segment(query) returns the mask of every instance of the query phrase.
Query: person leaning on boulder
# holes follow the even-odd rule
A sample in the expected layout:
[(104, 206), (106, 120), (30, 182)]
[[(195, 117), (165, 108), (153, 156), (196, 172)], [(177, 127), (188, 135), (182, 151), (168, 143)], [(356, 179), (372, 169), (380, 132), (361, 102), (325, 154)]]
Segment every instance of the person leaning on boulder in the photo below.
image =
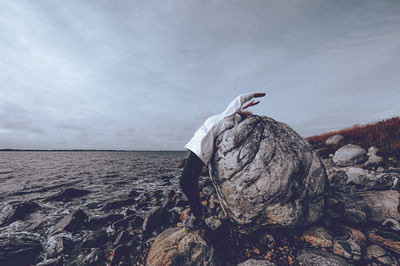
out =
[(180, 168), (184, 167), (180, 180), (180, 185), (181, 189), (188, 199), (192, 215), (188, 216), (181, 226), (191, 229), (199, 225), (204, 221), (204, 212), (203, 207), (200, 202), (198, 187), (198, 182), (203, 166), (208, 164), (212, 156), (214, 149), (214, 143), (215, 137), (219, 135), (222, 131), (237, 124), (240, 121), (244, 119), (252, 113), (243, 110), (259, 103), (259, 101), (252, 100), (253, 98), (264, 97), (266, 93), (252, 93), (250, 94), (243, 94), (236, 97), (222, 113), (214, 115), (208, 118), (198, 130), (197, 130), (192, 138), (184, 147), (190, 151), (189, 157), (178, 164)]

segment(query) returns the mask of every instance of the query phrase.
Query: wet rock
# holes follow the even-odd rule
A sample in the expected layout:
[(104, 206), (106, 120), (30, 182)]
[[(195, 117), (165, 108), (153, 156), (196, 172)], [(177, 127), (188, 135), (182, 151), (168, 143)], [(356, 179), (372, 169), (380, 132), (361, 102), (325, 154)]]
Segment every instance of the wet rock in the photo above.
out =
[(51, 236), (48, 238), (44, 248), (47, 258), (53, 258), (63, 253), (64, 254), (68, 252), (73, 249), (74, 245), (73, 241), (71, 237), (63, 233), (61, 234)]
[(0, 237), (0, 265), (11, 265), (15, 266), (24, 265), (29, 265), (35, 262), (36, 259), (39, 255), (42, 249), (40, 241), (38, 240), (26, 237)]
[(92, 249), (90, 253), (86, 256), (84, 257), (83, 261), (83, 265), (88, 265), (92, 266), (99, 265), (103, 265), (105, 260), (105, 255), (103, 250), (101, 249)]
[(381, 230), (374, 230), (368, 233), (368, 239), (374, 243), (381, 245), (390, 250), (398, 254), (400, 254), (400, 236), (397, 234)]
[(345, 138), (341, 135), (338, 134), (334, 135), (328, 138), (325, 142), (326, 145), (337, 145)]
[(137, 201), (133, 198), (129, 198), (125, 199), (108, 202), (101, 210), (108, 211), (121, 208), (124, 207), (129, 206), (135, 203)]
[(87, 215), (83, 210), (79, 209), (65, 217), (55, 225), (55, 232), (66, 231), (73, 232), (82, 228), (88, 220), (88, 216)]
[(383, 248), (378, 245), (374, 245), (376, 244), (372, 245), (371, 245), (366, 248), (366, 258), (370, 261), (376, 262), (385, 265), (395, 265), (395, 261), (393, 259)]
[(237, 265), (238, 266), (276, 266), (276, 264), (269, 261), (263, 260), (250, 259)]
[(18, 220), (23, 220), (26, 216), (30, 214), (40, 206), (34, 202), (30, 202), (26, 201), (27, 202), (22, 202), (10, 204), (8, 204), (4, 207), (2, 209), (0, 212), (0, 227), (2, 226), (6, 226)]
[(311, 145), (288, 126), (267, 117), (250, 116), (233, 128), (225, 130), (222, 134), (217, 137), (215, 153), (210, 162), (212, 178), (222, 208), (229, 218), (235, 222), (251, 231), (255, 231), (264, 227), (291, 227), (313, 223), (322, 216), (322, 210), (324, 203), (322, 195), (325, 190), (325, 184), (327, 180), (325, 169), (320, 159), (313, 150)]
[(217, 260), (215, 256), (215, 252), (213, 247), (207, 244), (205, 240), (201, 237), (198, 231), (184, 232), (186, 231), (179, 228), (168, 228), (157, 237), (152, 246), (147, 257), (146, 265), (150, 266), (155, 265), (218, 265)]
[(150, 233), (152, 232), (160, 226), (162, 225), (166, 225), (168, 223), (169, 219), (169, 212), (163, 207), (153, 207), (146, 215), (142, 226), (142, 230), (145, 232)]
[(99, 247), (107, 243), (109, 239), (106, 231), (105, 230), (101, 230), (101, 231), (94, 232), (86, 236), (83, 240), (80, 246), (81, 249), (88, 249), (92, 248)]
[(128, 231), (127, 231), (124, 230), (120, 232), (117, 237), (115, 241), (114, 242), (114, 246), (116, 246), (124, 244), (128, 242), (131, 238), (131, 236)]
[(347, 259), (351, 259), (352, 260), (357, 261), (361, 259), (361, 248), (359, 244), (353, 239), (350, 238), (346, 240), (335, 240), (333, 246), (333, 252), (338, 255)]
[(143, 218), (139, 216), (134, 215), (130, 215), (118, 221), (114, 222), (111, 226), (114, 230), (118, 230), (118, 229), (127, 227), (128, 226), (132, 226), (133, 228), (137, 228), (141, 227), (143, 222)]
[(348, 216), (356, 210), (365, 213), (367, 221), (382, 223), (386, 219), (391, 218), (396, 220), (400, 220), (400, 214), (398, 210), (400, 193), (391, 189), (386, 191), (369, 191), (359, 192), (351, 194), (346, 194), (344, 197), (344, 208), (345, 216)]
[(335, 153), (332, 159), (337, 166), (349, 166), (364, 163), (367, 159), (367, 151), (361, 147), (357, 145), (349, 144), (347, 144), (335, 152)]
[(338, 256), (318, 250), (319, 249), (311, 249), (307, 248), (302, 250), (298, 253), (297, 259), (298, 261), (301, 265), (314, 266), (322, 266), (320, 265), (329, 266), (348, 266), (353, 265), (348, 263), (345, 260)]
[(37, 266), (62, 266), (64, 265), (63, 260), (64, 259), (60, 256), (58, 257), (53, 259), (49, 259), (41, 262), (36, 265)]
[(110, 225), (115, 222), (124, 218), (124, 215), (120, 214), (111, 214), (109, 215), (97, 217), (90, 217), (87, 224), (87, 227), (92, 229), (101, 227), (105, 227)]
[(55, 194), (45, 199), (44, 201), (65, 201), (70, 200), (74, 198), (81, 197), (90, 193), (92, 193), (90, 191), (86, 190), (77, 189), (73, 188), (68, 188)]
[(323, 248), (331, 248), (333, 244), (332, 239), (332, 237), (326, 228), (322, 226), (314, 226), (316, 227), (312, 227), (304, 232), (301, 238), (306, 242), (310, 244), (312, 247)]

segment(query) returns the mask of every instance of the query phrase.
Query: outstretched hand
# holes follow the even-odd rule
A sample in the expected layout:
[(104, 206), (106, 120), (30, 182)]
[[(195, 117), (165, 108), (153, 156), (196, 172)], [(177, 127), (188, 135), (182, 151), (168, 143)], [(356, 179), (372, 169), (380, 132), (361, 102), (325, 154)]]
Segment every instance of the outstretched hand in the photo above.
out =
[(243, 105), (242, 109), (245, 109), (251, 106), (257, 105), (259, 102), (260, 101), (253, 101), (255, 100), (252, 101), (248, 103), (244, 106)]
[[(256, 105), (261, 101), (254, 101), (254, 100), (250, 102), (243, 106), (242, 109), (245, 109), (252, 106)], [(254, 96), (252, 97), (256, 98), (263, 97), (267, 94), (265, 93), (254, 93)]]

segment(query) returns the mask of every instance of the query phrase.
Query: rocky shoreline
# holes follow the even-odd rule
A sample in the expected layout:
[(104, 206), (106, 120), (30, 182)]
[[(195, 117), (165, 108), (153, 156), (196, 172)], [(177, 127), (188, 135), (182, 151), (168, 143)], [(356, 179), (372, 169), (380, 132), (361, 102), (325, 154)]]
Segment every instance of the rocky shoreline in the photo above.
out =
[(68, 213), (63, 213), (61, 219), (50, 224), (37, 218), (43, 206), (50, 203), (67, 202), (84, 197), (90, 192), (79, 188), (63, 190), (41, 201), (12, 202), (3, 207), (0, 212), (0, 227), (15, 226), (20, 233), (0, 234), (0, 265), (178, 265), (400, 265), (400, 216), (399, 209), (400, 185), (398, 181), (400, 177), (400, 169), (395, 168), (381, 167), (388, 158), (379, 159), (379, 151), (375, 148), (371, 148), (367, 151), (360, 147), (350, 146), (341, 146), (339, 141), (332, 143), (328, 142), (327, 146), (336, 145), (336, 152), (321, 159), (327, 174), (326, 186), (323, 195), (324, 207), (319, 218), (311, 224), (302, 224), (294, 226), (274, 228), (268, 226), (254, 231), (248, 230), (248, 225), (242, 226), (227, 216), (220, 201), (221, 197), (209, 177), (201, 176), (199, 183), (201, 201), (207, 210), (206, 229), (187, 231), (177, 227), (177, 223), (185, 219), (189, 212), (187, 199), (180, 192), (172, 189), (149, 192), (133, 190), (127, 195), (102, 205), (88, 204)]

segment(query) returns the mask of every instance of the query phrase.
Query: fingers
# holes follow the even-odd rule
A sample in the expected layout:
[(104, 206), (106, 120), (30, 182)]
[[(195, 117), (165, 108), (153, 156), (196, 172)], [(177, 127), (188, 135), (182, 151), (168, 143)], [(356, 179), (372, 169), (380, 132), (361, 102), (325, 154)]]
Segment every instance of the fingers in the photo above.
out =
[(266, 94), (267, 93), (254, 93), (254, 97), (264, 97)]

